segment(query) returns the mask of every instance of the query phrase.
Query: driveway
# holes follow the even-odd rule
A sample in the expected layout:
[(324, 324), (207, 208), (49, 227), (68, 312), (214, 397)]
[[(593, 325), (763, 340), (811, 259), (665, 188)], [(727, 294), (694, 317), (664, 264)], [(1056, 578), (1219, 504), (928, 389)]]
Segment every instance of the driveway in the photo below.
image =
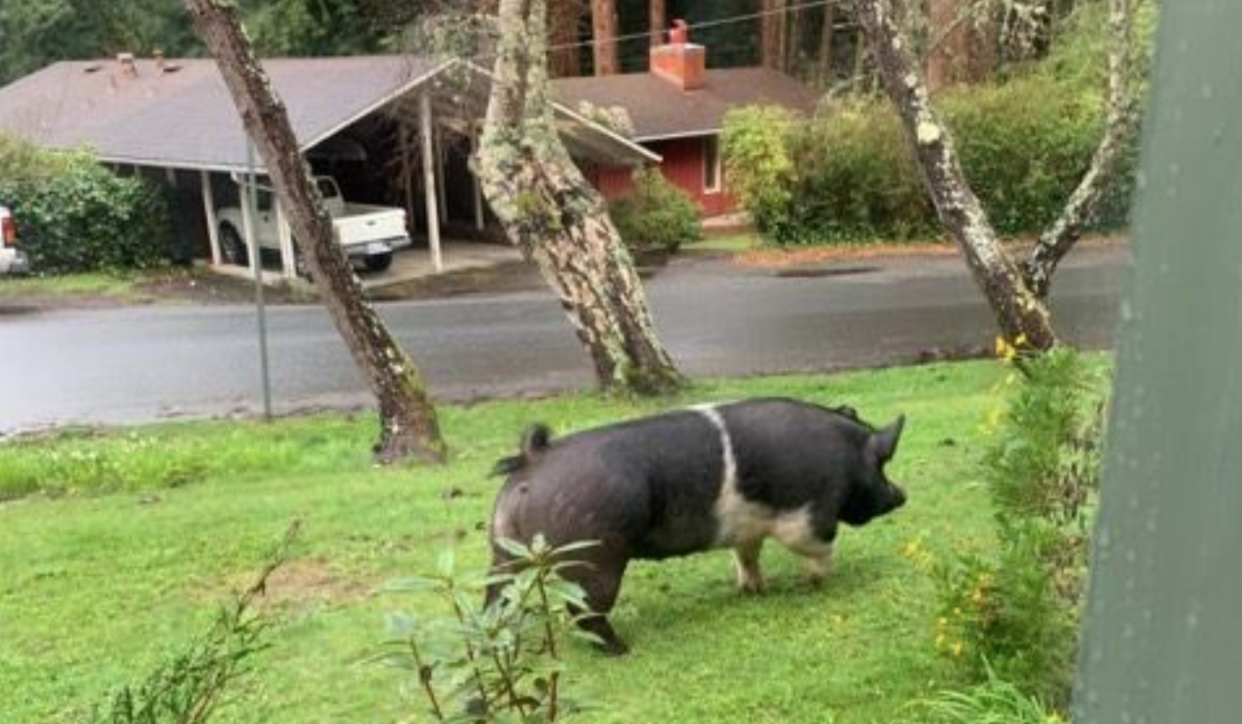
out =
[[(926, 356), (990, 346), (996, 332), (992, 316), (957, 258), (902, 257), (837, 265), (822, 275), (780, 276), (770, 270), (740, 269), (723, 260), (678, 261), (649, 281), (647, 287), (662, 337), (682, 370), (697, 377), (853, 368), (908, 362)], [(0, 316), (0, 435), (65, 423), (103, 424), (255, 413), (261, 409), (255, 311), (246, 305), (203, 308), (165, 307), (48, 311)], [(542, 289), (380, 305), (382, 314), (425, 372), (435, 395), (443, 399), (545, 393), (590, 386), (590, 367), (557, 302)], [(297, 306), (268, 309), (274, 401), (280, 414), (310, 408), (363, 406), (371, 399), (325, 313), (319, 307)], [(1052, 305), (1058, 330), (1068, 340), (1096, 349), (1111, 345), (1126, 250), (1117, 244), (1080, 249), (1058, 273)]]

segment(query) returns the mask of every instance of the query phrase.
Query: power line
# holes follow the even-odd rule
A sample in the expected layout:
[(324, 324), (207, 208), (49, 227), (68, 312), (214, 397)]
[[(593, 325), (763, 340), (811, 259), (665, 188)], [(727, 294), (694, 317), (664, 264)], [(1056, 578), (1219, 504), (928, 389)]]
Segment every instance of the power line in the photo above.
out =
[[(838, 2), (840, 0), (811, 0), (811, 1), (776, 9), (751, 13), (695, 23), (686, 25), (688, 30), (698, 30), (731, 24), (751, 21), (772, 15), (782, 14), (792, 11), (821, 7)], [(651, 32), (647, 31), (601, 39), (594, 39), (551, 46), (546, 50), (551, 51), (590, 47), (601, 44), (617, 44), (632, 40), (651, 37)]]

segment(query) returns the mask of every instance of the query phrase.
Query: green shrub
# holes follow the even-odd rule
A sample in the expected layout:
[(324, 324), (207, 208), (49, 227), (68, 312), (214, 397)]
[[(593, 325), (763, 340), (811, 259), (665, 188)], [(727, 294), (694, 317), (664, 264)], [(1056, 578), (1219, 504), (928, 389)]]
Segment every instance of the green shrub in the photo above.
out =
[(957, 144), (963, 170), (999, 233), (1009, 235), (1037, 232), (1054, 222), (1087, 169), (1104, 129), (1103, 97), (1100, 91), (1067, 85), (1041, 75), (1029, 75), (996, 85), (960, 89), (947, 93), (939, 103)]
[(657, 170), (642, 170), (636, 174), (633, 187), (611, 204), (610, 215), (624, 242), (632, 249), (661, 249), (675, 253), (683, 244), (701, 240), (702, 232), (697, 208), (689, 196), (664, 178)]
[(11, 206), (21, 223), (23, 248), (30, 257), (32, 268), (39, 273), (60, 273), (147, 268), (163, 264), (172, 233), (168, 207), (160, 191), (154, 185), (138, 178), (122, 178), (103, 167), (86, 151), (60, 155), (41, 151), (19, 141), (7, 139), (0, 141), (0, 170), (9, 175), (0, 175), (0, 196)]
[(796, 179), (793, 144), (803, 126), (796, 116), (782, 108), (767, 106), (750, 106), (730, 111), (725, 118), (720, 142), (730, 190), (750, 215), (756, 228), (770, 238), (778, 240), (789, 234), (794, 221), (792, 185)]
[[(468, 580), (455, 569), (453, 549), (441, 553), (437, 575), (396, 581), (388, 586), (388, 591), (430, 593), (443, 602), (448, 612), (444, 618), (418, 617), (398, 611), (387, 616), (387, 641), (377, 660), (407, 674), (406, 692), (416, 693), (425, 702), (410, 720), (449, 722), (554, 722), (568, 717), (581, 707), (565, 696), (565, 669), (563, 653), (567, 638), (574, 636), (599, 644), (598, 638), (574, 627), (583, 618), (591, 615), (582, 587), (562, 576), (566, 569), (587, 564), (573, 560), (572, 554), (597, 543), (583, 541), (554, 548), (537, 534), (529, 546), (503, 538), (495, 540), (512, 558), (511, 568), (492, 572), (483, 579)], [(496, 592), (495, 600), (482, 606), (484, 589)]]
[[(769, 108), (750, 108), (728, 114), (723, 136), (732, 187), (766, 239), (783, 244), (870, 240), (902, 240), (935, 235), (938, 225), (897, 115), (886, 98), (855, 98), (840, 103), (818, 118), (802, 122)], [(1018, 68), (993, 83), (954, 88), (934, 100), (953, 136), (963, 170), (998, 232), (1004, 235), (1035, 234), (1054, 221), (1084, 174), (1104, 131), (1105, 55), (1104, 15), (1098, 8), (1084, 14), (1072, 32), (1062, 37), (1051, 55), (1039, 63)], [(1131, 145), (1097, 213), (1096, 229), (1115, 229), (1126, 224), (1137, 157), (1137, 142)], [(1151, 12), (1139, 12), (1140, 38), (1148, 38)]]
[(1072, 350), (1058, 349), (1041, 356), (1017, 361), (1024, 373), (1013, 378), (1018, 385), (997, 422), (995, 441), (984, 460), (997, 522), (998, 546), (992, 555), (957, 551), (935, 567), (940, 603), (935, 629), (935, 647), (974, 681), (984, 681), (993, 667), (997, 676), (1028, 696), (1061, 708), (1067, 704), (1077, 647), (1077, 627), (1087, 563), (1088, 528), (1100, 471), (1099, 445), (1102, 411), (1096, 382), (1082, 359)]
[(782, 243), (807, 243), (826, 239), (851, 241), (873, 239), (877, 236), (897, 240), (930, 235), (934, 227), (934, 212), (924, 190), (897, 116), (888, 109), (887, 102), (850, 101), (837, 108), (830, 118), (811, 122), (797, 137), (798, 178), (794, 186), (794, 221), (778, 241)]

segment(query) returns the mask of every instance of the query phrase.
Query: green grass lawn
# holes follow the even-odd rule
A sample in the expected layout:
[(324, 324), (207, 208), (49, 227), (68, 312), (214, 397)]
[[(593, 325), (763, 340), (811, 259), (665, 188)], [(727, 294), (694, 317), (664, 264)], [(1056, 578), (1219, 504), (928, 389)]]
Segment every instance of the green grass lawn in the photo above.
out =
[(735, 233), (708, 235), (704, 239), (685, 245), (684, 249), (689, 251), (738, 253), (761, 247), (762, 242), (752, 231)]
[[(271, 582), (267, 607), (279, 620), (273, 644), (217, 721), (282, 724), (420, 720), (392, 671), (363, 661), (383, 639), (383, 614), (391, 609), (425, 609), (431, 601), (373, 593), (388, 579), (433, 570), (440, 550), (455, 545), (459, 565), (482, 568), (487, 562), (485, 524), (499, 480), (486, 476), (494, 459), (513, 451), (521, 427), (538, 418), (562, 433), (653, 410), (661, 404), (607, 401), (586, 395), (535, 402), (495, 402), (441, 411), (454, 457), (444, 468), (373, 469), (367, 456), (374, 425), (371, 416), (326, 416), (262, 423), (183, 423), (101, 435), (83, 432), (0, 445), (0, 524), (0, 723), (71, 722), (114, 686), (138, 678), (210, 623), (214, 605), (244, 583), (292, 518), (301, 519), (304, 531), (295, 560)], [(724, 551), (630, 568), (613, 621), (634, 650), (630, 656), (611, 660), (576, 642), (570, 646), (568, 696), (596, 705), (583, 722), (799, 722), (876, 723), (908, 720), (906, 704), (945, 684), (948, 668), (933, 654), (933, 584), (909, 553), (962, 540), (987, 545), (991, 516), (978, 478), (983, 419), (998, 403), (999, 364), (980, 361), (828, 376), (800, 376), (705, 382), (674, 404), (772, 394), (853, 405), (874, 424), (907, 413), (907, 430), (889, 476), (906, 486), (911, 503), (892, 517), (841, 535), (835, 576), (819, 590), (803, 584), (797, 560), (770, 544), (763, 557), (771, 589), (765, 597), (742, 598), (733, 591), (731, 557)]]
[(115, 274), (100, 272), (78, 274), (0, 278), (0, 299), (8, 298), (17, 299), (34, 296), (77, 297), (100, 297), (131, 301), (145, 296), (141, 288), (142, 283), (149, 278), (150, 274), (136, 273)]

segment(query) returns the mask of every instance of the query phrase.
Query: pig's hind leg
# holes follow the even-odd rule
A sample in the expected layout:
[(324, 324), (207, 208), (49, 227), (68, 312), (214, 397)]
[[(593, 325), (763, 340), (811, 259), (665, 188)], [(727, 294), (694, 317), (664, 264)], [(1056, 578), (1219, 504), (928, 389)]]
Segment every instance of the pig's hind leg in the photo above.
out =
[(574, 611), (574, 615), (580, 615), (578, 626), (599, 639), (597, 646), (605, 653), (611, 655), (622, 655), (628, 652), (628, 647), (611, 626), (607, 616), (612, 609), (618, 595), (623, 575), (628, 561), (606, 561), (596, 560), (591, 562), (592, 567), (579, 576), (573, 576), (573, 567), (566, 572), (566, 576), (575, 580), (584, 590), (589, 612)]
[(737, 579), (737, 587), (740, 592), (746, 594), (758, 594), (764, 591), (766, 584), (760, 568), (760, 555), (763, 543), (762, 537), (753, 540), (739, 543), (734, 546), (733, 553)]

